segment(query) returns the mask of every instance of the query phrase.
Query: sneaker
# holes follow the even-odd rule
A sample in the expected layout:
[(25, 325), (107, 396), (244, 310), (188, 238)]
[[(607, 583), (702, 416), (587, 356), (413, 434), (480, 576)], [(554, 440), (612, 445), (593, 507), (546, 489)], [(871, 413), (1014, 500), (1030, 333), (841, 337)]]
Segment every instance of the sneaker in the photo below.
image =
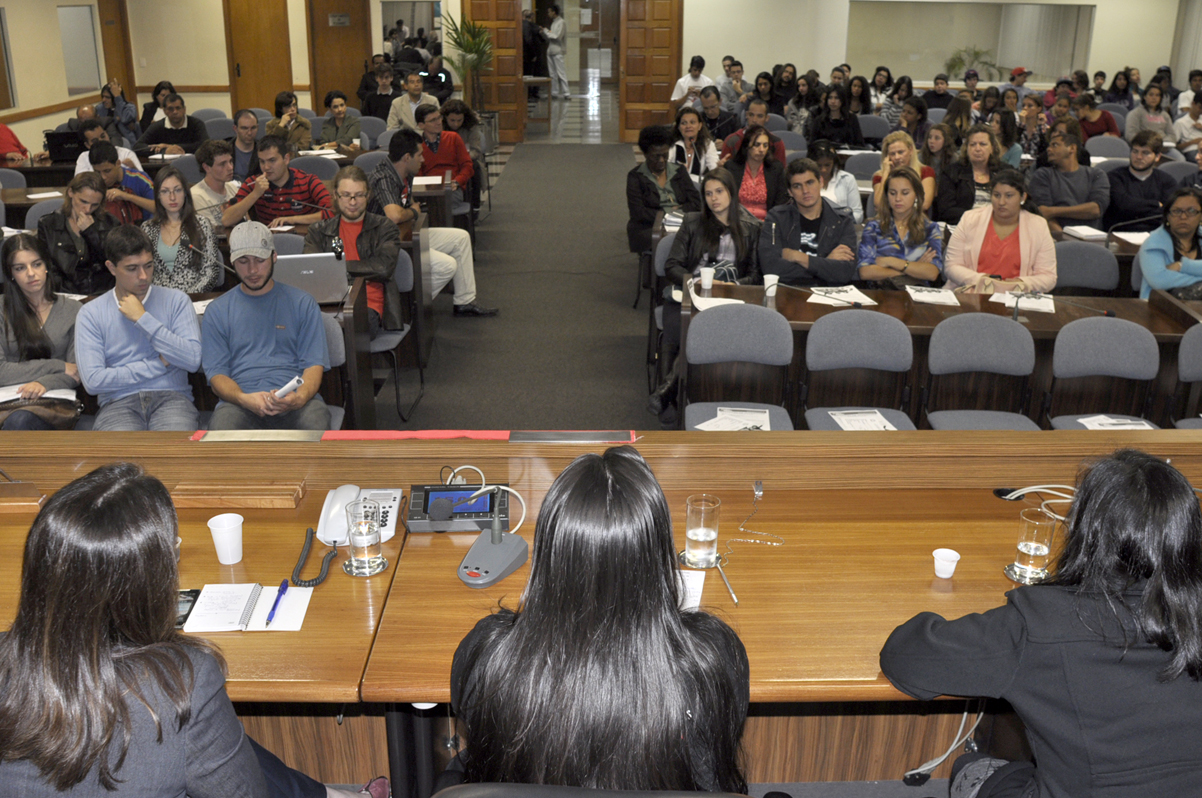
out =
[(489, 317), (496, 316), (500, 311), (495, 308), (487, 308), (480, 306), (474, 302), (454, 306), (453, 315), (457, 317), (462, 316)]
[(360, 790), (360, 794), (368, 796), (371, 798), (391, 798), (390, 784), (388, 778), (380, 776), (370, 781)]

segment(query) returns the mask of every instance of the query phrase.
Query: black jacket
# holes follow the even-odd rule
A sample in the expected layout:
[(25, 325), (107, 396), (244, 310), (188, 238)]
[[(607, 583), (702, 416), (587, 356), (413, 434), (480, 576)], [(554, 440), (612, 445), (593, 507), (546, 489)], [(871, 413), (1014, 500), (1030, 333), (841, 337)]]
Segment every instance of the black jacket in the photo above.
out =
[[(789, 202), (788, 183), (784, 167), (781, 163), (774, 159), (765, 162), (764, 167), (765, 183), (767, 191), (766, 209), (770, 210), (780, 204)], [(726, 163), (725, 168), (733, 175), (736, 186), (740, 188), (744, 175), (745, 165), (736, 163), (734, 158)]]
[[(661, 210), (659, 188), (640, 173), (640, 167), (636, 167), (628, 173), (627, 196), (629, 215), (627, 230), (630, 252), (641, 253), (651, 248), (651, 232), (657, 216)], [(680, 166), (672, 179), (671, 184), (682, 212), (696, 212), (701, 210), (701, 197), (697, 188), (684, 168)]]
[(38, 237), (45, 243), (50, 256), (55, 289), (66, 293), (94, 295), (107, 291), (115, 286), (115, 279), (105, 265), (104, 241), (109, 232), (119, 226), (118, 220), (102, 208), (93, 214), (94, 223), (80, 234), (85, 243), (85, 251), (78, 251), (68, 225), (68, 217), (59, 210), (41, 217), (38, 226)]
[[(777, 274), (782, 283), (793, 285), (847, 285), (858, 279), (858, 269), (855, 255), (857, 244), (854, 218), (840, 213), (824, 198), (816, 249), (823, 255), (810, 257), (808, 268), (785, 259), (782, 254), (783, 248), (800, 249), (800, 212), (793, 201), (771, 208), (761, 228), (759, 243), (759, 267), (764, 274)], [(851, 248), (852, 256), (849, 260), (835, 260), (825, 256), (841, 244)]]
[(356, 93), (360, 101), (360, 109), (365, 101), (368, 95), (378, 90), (378, 83), (375, 76), (374, 70), (369, 70), (361, 77), (361, 81)]
[[(384, 290), (384, 312), (381, 320), (383, 328), (389, 330), (403, 329), (400, 295), (393, 278), (397, 263), (400, 246), (399, 230), (396, 225), (383, 216), (368, 213), (363, 216), (363, 226), (356, 245), (361, 260), (347, 262), (348, 278), (362, 277), (381, 283)], [(310, 225), (306, 234), (304, 248), (304, 253), (333, 252), (333, 240), (338, 237), (341, 217), (337, 216)]]
[(809, 128), (808, 143), (812, 146), (814, 142), (821, 140), (829, 141), (836, 144), (854, 148), (863, 147), (865, 143), (857, 117), (847, 112), (841, 120), (833, 120), (823, 115), (811, 116)]
[[(671, 252), (665, 263), (665, 275), (674, 284), (682, 287), (693, 272), (693, 268), (705, 254), (702, 230), (702, 212), (687, 213), (675, 237)], [(758, 284), (763, 281), (758, 262), (758, 243), (761, 223), (743, 208), (741, 213), (737, 223), (745, 244), (744, 254), (735, 265), (739, 275), (738, 284)]]
[(739, 131), (740, 127), (737, 116), (733, 113), (726, 111), (720, 111), (717, 119), (712, 120), (702, 113), (702, 120), (707, 127), (716, 145), (720, 151), (726, 138)]
[(146, 131), (154, 121), (154, 119), (160, 107), (157, 101), (153, 100), (144, 103), (140, 122), (140, 127), (142, 131)]
[(938, 179), (936, 196), (932, 206), (932, 219), (950, 224), (957, 224), (964, 212), (973, 209), (976, 189), (972, 166), (956, 160), (938, 175)]
[(133, 149), (140, 152), (148, 150), (149, 146), (155, 144), (163, 144), (180, 145), (187, 153), (194, 153), (201, 143), (209, 138), (205, 122), (188, 114), (185, 127), (177, 130), (167, 126), (167, 120), (160, 120), (144, 130), (143, 135), (134, 146)]

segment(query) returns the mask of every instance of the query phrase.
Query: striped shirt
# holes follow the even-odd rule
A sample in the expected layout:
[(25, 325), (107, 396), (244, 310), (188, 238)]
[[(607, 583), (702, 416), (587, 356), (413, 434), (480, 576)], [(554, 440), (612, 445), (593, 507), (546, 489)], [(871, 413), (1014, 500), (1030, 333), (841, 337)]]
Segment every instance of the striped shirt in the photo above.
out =
[[(153, 201), (155, 196), (153, 182), (145, 172), (123, 166), (124, 175), (119, 187), (126, 192)], [(114, 216), (123, 224), (131, 224), (138, 225), (145, 219), (149, 219), (152, 214), (129, 201), (125, 199), (105, 202), (105, 209)]]
[[(268, 225), (277, 218), (306, 215), (319, 210), (311, 206), (321, 206), (323, 220), (334, 216), (330, 194), (320, 179), (315, 176), (289, 167), (289, 179), (283, 187), (272, 184), (266, 193), (252, 205), (252, 213), (256, 221)], [(233, 200), (233, 205), (246, 198), (254, 189), (256, 177), (250, 177), (242, 184)]]
[(395, 205), (405, 208), (409, 208), (411, 204), (409, 180), (401, 180), (394, 164), (386, 159), (368, 174), (368, 178), (371, 195), (368, 207), (369, 212), (384, 215), (384, 206)]

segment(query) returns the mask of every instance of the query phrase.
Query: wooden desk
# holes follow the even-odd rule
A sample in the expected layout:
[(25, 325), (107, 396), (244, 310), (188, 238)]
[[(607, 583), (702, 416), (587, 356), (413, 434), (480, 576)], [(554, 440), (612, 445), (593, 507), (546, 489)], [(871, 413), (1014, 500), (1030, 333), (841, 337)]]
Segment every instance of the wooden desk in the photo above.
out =
[[(32, 162), (27, 160), (17, 165), (6, 165), (25, 175), (28, 187), (32, 188), (59, 187), (67, 185), (74, 176), (76, 161), (46, 161)], [(152, 180), (160, 169), (172, 161), (154, 160), (139, 156), (140, 161), (145, 171)]]
[(429, 217), (427, 227), (453, 227), (453, 220), (451, 191), (443, 182), (445, 175), (430, 175), (438, 178), (440, 182), (436, 185), (420, 186), (414, 186), (412, 190), (412, 198), (420, 204), (424, 213)]
[[(40, 202), (53, 199), (61, 202), (66, 190), (65, 183), (60, 185), (49, 187), (6, 188), (0, 191), (0, 199), (5, 205), (6, 226), (17, 229), (24, 229), (26, 214), (32, 207)], [(60, 197), (46, 197), (31, 199), (30, 194), (43, 194), (55, 191), (60, 193)]]

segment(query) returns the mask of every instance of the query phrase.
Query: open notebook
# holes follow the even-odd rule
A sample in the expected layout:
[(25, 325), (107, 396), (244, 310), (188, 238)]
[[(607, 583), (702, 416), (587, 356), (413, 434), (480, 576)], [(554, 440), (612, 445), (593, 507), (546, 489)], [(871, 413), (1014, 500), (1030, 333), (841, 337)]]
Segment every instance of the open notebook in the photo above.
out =
[(311, 587), (289, 587), (281, 601), (271, 625), (265, 624), (279, 588), (278, 586), (265, 587), (259, 584), (209, 584), (204, 586), (184, 626), (184, 631), (190, 633), (237, 631), (299, 631), (302, 626), (313, 591)]

